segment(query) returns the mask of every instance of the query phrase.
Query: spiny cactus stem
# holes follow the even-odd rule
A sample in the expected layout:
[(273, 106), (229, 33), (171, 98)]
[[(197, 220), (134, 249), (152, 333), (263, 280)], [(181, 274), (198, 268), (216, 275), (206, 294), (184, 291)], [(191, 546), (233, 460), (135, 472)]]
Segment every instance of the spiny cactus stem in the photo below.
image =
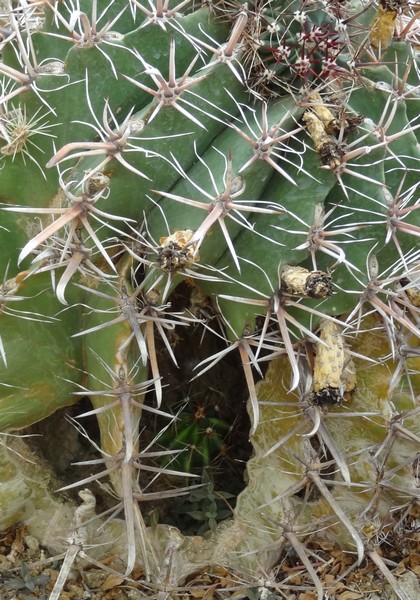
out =
[[(137, 385), (129, 386), (130, 392), (130, 405), (144, 411), (152, 413), (152, 414), (172, 419), (172, 415), (156, 408), (135, 400), (133, 396), (134, 393), (143, 395), (150, 387), (154, 382), (154, 380), (149, 380)], [(106, 412), (121, 406), (120, 398), (101, 407), (87, 411), (78, 416), (79, 419)], [(84, 396), (88, 393), (91, 397), (98, 396), (120, 395), (128, 392), (121, 392), (125, 387), (123, 388), (114, 388), (111, 390), (106, 390), (96, 391), (86, 390), (79, 392), (74, 392), (75, 395)]]
[(150, 10), (145, 7), (136, 0), (132, 0), (133, 4), (141, 10), (148, 18), (146, 22), (141, 26), (144, 27), (150, 23), (158, 24), (161, 28), (165, 30), (165, 23), (177, 15), (182, 8), (188, 4), (192, 0), (184, 0), (169, 10), (169, 0), (156, 0), (156, 7), (153, 7), (153, 10)]
[[(135, 459), (142, 455), (136, 454), (127, 456), (126, 445), (117, 455), (98, 461), (85, 461), (79, 464), (95, 464), (106, 462), (113, 464), (105, 470), (61, 489), (63, 491), (92, 482), (109, 475), (114, 476), (114, 483), (121, 497), (121, 501), (111, 511), (114, 516), (123, 510), (124, 514), (127, 539), (127, 558), (126, 575), (130, 574), (135, 566), (136, 556), (136, 531), (138, 536), (146, 579), (150, 580), (151, 570), (151, 561), (155, 560), (154, 550), (149, 540), (143, 518), (139, 507), (134, 498), (136, 488), (135, 479), (138, 468), (145, 468), (137, 464)], [(129, 414), (129, 423), (132, 418)]]
[[(282, 532), (280, 538), (276, 543), (283, 546), (285, 542), (289, 542), (301, 560), (303, 565), (307, 570), (315, 586), (317, 593), (317, 600), (323, 600), (325, 591), (320, 580), (309, 559), (305, 547), (300, 541), (298, 535), (306, 534), (310, 533), (310, 531), (305, 531), (302, 529), (309, 529), (296, 524), (297, 516), (289, 511), (289, 514), (287, 522), (282, 522), (274, 519), (268, 514), (264, 514), (264, 518), (275, 526), (276, 530), (280, 528)], [(264, 585), (271, 585), (280, 592), (277, 582), (271, 582), (267, 580)]]
[(252, 366), (257, 368), (257, 371), (261, 372), (254, 358), (254, 355), (251, 349), (249, 341), (244, 338), (238, 342), (238, 348), (246, 381), (249, 394), (249, 399), (251, 404), (253, 415), (250, 432), (250, 436), (254, 434), (259, 422), (259, 409), (258, 398), (255, 386), (254, 377), (252, 371)]
[[(337, 167), (334, 171), (342, 190), (348, 200), (348, 192), (346, 187), (343, 181), (341, 176), (343, 173), (357, 178), (368, 183), (371, 183), (378, 186), (382, 186), (383, 182), (374, 179), (359, 172), (352, 168), (347, 165), (347, 159), (342, 161), (341, 165)], [(369, 149), (365, 152), (357, 153), (357, 156), (361, 156), (369, 153)], [(325, 165), (324, 169), (329, 169), (329, 167)]]
[[(99, 425), (100, 443), (79, 420), (69, 419), (99, 458), (78, 462), (86, 474), (66, 481), (68, 490), (93, 482), (103, 492), (111, 481), (110, 508), (86, 521), (77, 518), (53, 600), (57, 600), (73, 559), (88, 559), (82, 528), (94, 524), (98, 553), (110, 519), (126, 576), (135, 568), (159, 600), (189, 588), (176, 586), (194, 571), (217, 565), (237, 574), (241, 594), (288, 594), (286, 576), (276, 566), (291, 548), (317, 598), (333, 593), (312, 563), (326, 556), (331, 539), (360, 563), (364, 551), (400, 595), (394, 576), (389, 577), (388, 555), (377, 561), (386, 542), (398, 551), (412, 524), (414, 502), (418, 494), (415, 449), (419, 442), (416, 401), (418, 389), (419, 253), (415, 243), (420, 236), (417, 195), (419, 164), (419, 67), (414, 28), (419, 9), (394, 7), (351, 6), (340, 1), (264, 1), (251, 7), (236, 0), (197, 3), (186, 0), (70, 0), (45, 3), (7, 0), (0, 46), (0, 199), (6, 204), (0, 227), (0, 260), (4, 281), (0, 291), (0, 424), (4, 431), (24, 428), (85, 396), (94, 406), (76, 419), (94, 415)], [(154, 515), (171, 513), (177, 524), (202, 513), (213, 527), (218, 479), (209, 488), (172, 484), (175, 476), (191, 482), (196, 456), (212, 478), (236, 452), (235, 427), (223, 419), (248, 389), (253, 457), (245, 458), (249, 484), (238, 497), (232, 518), (207, 536), (202, 555), (194, 549), (202, 542), (163, 524), (153, 527)], [(16, 487), (0, 486), (0, 513), (14, 511)], [(190, 390), (179, 411), (173, 403), (185, 385), (203, 336)], [(212, 510), (183, 510), (197, 499), (212, 502)], [(223, 386), (223, 393), (212, 389), (211, 367)], [(154, 503), (153, 515), (142, 514), (143, 501)], [(256, 385), (264, 362), (270, 362), (266, 377)], [(181, 510), (167, 499), (184, 496)], [(19, 272), (22, 260), (29, 261), (35, 255), (27, 270)], [(30, 479), (18, 471), (19, 484)], [(368, 520), (377, 526), (369, 537)], [(33, 476), (26, 490), (39, 484)]]
[(371, 149), (372, 150), (383, 147), (387, 147), (394, 141), (402, 137), (415, 131), (420, 128), (420, 124), (406, 128), (402, 131), (397, 132), (391, 135), (385, 135), (386, 129), (381, 131), (380, 136), (381, 142), (375, 146), (372, 146)]
[[(148, 176), (130, 164), (123, 158), (122, 154), (130, 139), (132, 111), (127, 115), (122, 124), (118, 125), (117, 131), (112, 130), (108, 124), (110, 119), (115, 123), (117, 122), (106, 100), (103, 111), (103, 124), (101, 127), (95, 116), (98, 128), (94, 127), (98, 134), (103, 140), (99, 142), (72, 142), (64, 146), (47, 162), (46, 167), (49, 168), (56, 166), (67, 160), (72, 160), (76, 158), (105, 154), (106, 156), (104, 160), (92, 170), (87, 173), (80, 183), (84, 182), (95, 173), (102, 171), (109, 162), (115, 159), (130, 171), (135, 174), (145, 179), (150, 180)], [(82, 149), (81, 151), (68, 155), (74, 150)], [(87, 95), (88, 101), (90, 105), (89, 93)], [(91, 112), (94, 115), (92, 107), (90, 106)]]
[[(22, 85), (22, 88), (19, 88), (19, 90), (27, 88), (33, 80), (31, 76), (23, 73), (3, 63), (0, 63), (0, 72), (14, 80)], [(10, 96), (2, 96), (1, 100), (1, 104), (5, 104), (9, 100)], [(13, 96), (16, 95), (16, 89), (13, 93)]]
[(350, 534), (356, 544), (357, 552), (357, 565), (360, 565), (364, 557), (364, 544), (355, 528), (350, 521), (350, 520), (333, 496), (322, 479), (319, 474), (319, 470), (326, 465), (315, 463), (311, 463), (313, 464), (307, 465), (306, 478), (315, 484), (319, 491), (331, 507), (344, 526)]
[(416, 39), (418, 42), (419, 28), (420, 10), (407, 18), (404, 14), (400, 14), (398, 18), (399, 27), (402, 26), (403, 28), (395, 32), (397, 39), (416, 43)]
[(155, 387), (156, 401), (158, 409), (161, 405), (162, 399), (162, 388), (161, 377), (159, 369), (155, 339), (155, 329), (159, 332), (171, 359), (175, 366), (178, 367), (177, 361), (168, 338), (165, 332), (165, 328), (171, 329), (178, 325), (182, 325), (187, 326), (187, 322), (179, 321), (175, 319), (172, 320), (165, 317), (165, 313), (162, 309), (162, 316), (159, 315), (159, 310), (155, 307), (151, 307), (146, 305), (141, 312), (139, 316), (139, 321), (145, 324), (145, 338), (148, 350), (149, 359), (149, 363)]
[(148, 364), (147, 346), (138, 321), (138, 314), (137, 299), (136, 295), (130, 294), (124, 285), (120, 291), (121, 297), (114, 297), (110, 295), (88, 287), (76, 284), (80, 288), (93, 294), (98, 297), (110, 300), (113, 304), (115, 301), (121, 312), (120, 315), (108, 322), (87, 329), (72, 336), (77, 337), (81, 335), (85, 335), (122, 322), (127, 321), (130, 325), (132, 332), (131, 337), (134, 337), (137, 343), (143, 365)]
[[(288, 112), (282, 117), (278, 123), (269, 128), (267, 114), (268, 106), (266, 102), (262, 102), (262, 122), (259, 126), (260, 132), (259, 136), (253, 133), (253, 137), (247, 134), (233, 123), (229, 125), (244, 139), (249, 143), (254, 150), (254, 155), (239, 169), (238, 174), (242, 173), (256, 161), (260, 159), (265, 161), (284, 177), (293, 184), (296, 184), (292, 177), (281, 167), (279, 163), (281, 159), (286, 160), (278, 153), (274, 152), (275, 146), (282, 144), (304, 129), (300, 126), (293, 130), (282, 133), (282, 135), (277, 135), (282, 126), (289, 117)], [(246, 117), (241, 107), (239, 106), (240, 111), (244, 121), (247, 122)], [(279, 160), (275, 161), (272, 157), (273, 156)]]
[(22, 73), (0, 60), (0, 72), (22, 85), (7, 94), (2, 94), (0, 98), (0, 106), (5, 104), (13, 98), (30, 89), (32, 89), (39, 99), (48, 109), (53, 115), (57, 115), (53, 107), (49, 105), (43, 97), (41, 92), (36, 85), (36, 79), (42, 71), (42, 67), (37, 64), (36, 54), (30, 34), (28, 37), (30, 53), (33, 63), (33, 65), (27, 51), (27, 47), (23, 41), (21, 31), (11, 10), (10, 15), (11, 23), (20, 51), (19, 55), (21, 60), (25, 65), (26, 73)]
[[(98, 44), (103, 41), (106, 41), (106, 37), (108, 33), (118, 21), (124, 11), (123, 10), (107, 23), (103, 28), (98, 31), (98, 22), (97, 5), (97, 0), (93, 0), (92, 5), (92, 11), (90, 20), (87, 14), (80, 11), (74, 11), (71, 15), (70, 21), (66, 21), (58, 10), (56, 6), (51, 6), (55, 16), (69, 32), (72, 36), (67, 38), (62, 35), (63, 39), (67, 39), (82, 48), (90, 48)], [(75, 26), (78, 21), (81, 26), (81, 33), (75, 32)]]
[[(242, 66), (237, 60), (237, 56), (241, 49), (240, 41), (245, 29), (248, 19), (246, 12), (242, 11), (236, 18), (234, 25), (227, 43), (221, 47), (215, 47), (210, 45), (203, 41), (193, 38), (197, 43), (203, 47), (216, 55), (216, 59), (207, 66), (211, 66), (219, 62), (219, 63), (226, 64), (240, 83), (243, 83), (244, 79), (244, 74), (238, 71), (233, 63), (237, 61), (240, 71), (244, 70)], [(203, 69), (207, 68), (206, 65)]]
[[(390, 451), (392, 445), (397, 437), (401, 437), (409, 440), (416, 444), (420, 444), (420, 438), (403, 426), (400, 422), (402, 422), (406, 419), (415, 416), (420, 412), (420, 408), (416, 408), (401, 414), (395, 414), (389, 424), (389, 429), (387, 437), (378, 449), (376, 453), (374, 454), (373, 459), (377, 459), (381, 453), (385, 453), (383, 460), (384, 463)], [(386, 446), (390, 446), (389, 450)]]
[[(228, 247), (238, 271), (240, 271), (240, 265), (239, 260), (236, 254), (234, 245), (224, 220), (227, 215), (232, 211), (240, 211), (264, 214), (282, 214), (284, 211), (280, 209), (263, 208), (250, 204), (244, 204), (232, 201), (237, 197), (241, 196), (244, 190), (240, 180), (239, 182), (232, 179), (232, 157), (230, 151), (228, 156), (224, 158), (225, 165), (224, 186), (224, 190), (219, 192), (212, 174), (211, 175), (213, 186), (218, 195), (215, 197), (199, 186), (198, 184), (186, 177), (198, 191), (206, 197), (210, 202), (206, 203), (183, 197), (165, 191), (151, 190), (155, 193), (172, 200), (207, 211), (209, 213), (198, 227), (189, 241), (188, 244), (193, 250), (194, 255), (197, 256), (200, 248), (206, 236), (214, 224), (218, 222), (223, 234)], [(198, 157), (200, 161), (206, 166), (202, 158)], [(179, 170), (180, 165), (176, 164)]]
[[(46, 165), (47, 169), (60, 164), (66, 160), (71, 160), (75, 158), (79, 158), (88, 155), (84, 150), (89, 150), (89, 156), (98, 155), (106, 153), (108, 155), (106, 161), (99, 166), (97, 170), (101, 170), (105, 166), (107, 162), (113, 158), (116, 153), (120, 153), (125, 142), (122, 137), (120, 140), (112, 142), (76, 142), (70, 143), (63, 147), (50, 159)], [(66, 156), (71, 152), (78, 149), (82, 152), (75, 153), (70, 156)], [(126, 139), (128, 136), (128, 131), (126, 131)]]
[[(202, 361), (194, 368), (199, 372), (190, 380), (193, 381), (204, 373), (210, 369), (229, 353), (237, 349), (239, 350), (240, 357), (252, 408), (253, 413), (253, 417), (251, 425), (251, 434), (255, 432), (259, 422), (259, 407), (252, 368), (254, 368), (262, 378), (262, 372), (255, 358), (252, 346), (258, 346), (258, 342), (251, 338), (244, 337), (231, 343), (229, 347)], [(272, 351), (275, 348), (267, 346)], [(200, 370), (199, 370), (202, 365), (206, 365)]]
[(419, 337), (419, 330), (408, 318), (400, 313), (399, 309), (394, 308), (385, 303), (382, 299), (378, 297), (378, 293), (383, 292), (380, 282), (371, 281), (366, 287), (366, 288), (360, 299), (358, 304), (347, 319), (351, 320), (358, 310), (360, 311), (363, 304), (367, 302), (371, 304), (383, 317), (386, 323), (390, 324), (391, 330), (393, 330), (392, 321), (395, 320), (416, 336)]
[(159, 89), (155, 90), (132, 78), (124, 75), (125, 78), (139, 88), (145, 91), (154, 97), (157, 102), (157, 104), (148, 118), (148, 124), (152, 121), (162, 108), (169, 106), (174, 108), (201, 128), (205, 129), (205, 126), (193, 115), (181, 106), (180, 102), (184, 101), (188, 105), (189, 103), (181, 97), (182, 93), (208, 77), (210, 73), (187, 80), (195, 64), (200, 57), (200, 53), (197, 53), (180, 79), (176, 79), (175, 70), (175, 41), (173, 35), (171, 38), (169, 54), (169, 72), (167, 81), (159, 71), (146, 63), (140, 55), (135, 55), (142, 63), (144, 67), (144, 74), (148, 74)]
[[(134, 459), (140, 455), (134, 454), (127, 456), (126, 448), (123, 448), (116, 456), (106, 459), (109, 462), (114, 462), (113, 466), (98, 474), (84, 479), (76, 484), (62, 488), (64, 490), (91, 482), (107, 475), (114, 475), (114, 484), (116, 484), (115, 476), (119, 478), (117, 487), (122, 499), (120, 503), (111, 510), (114, 516), (124, 509), (125, 525), (127, 540), (127, 558), (126, 575), (130, 574), (134, 568), (136, 557), (136, 530), (138, 535), (142, 557), (146, 578), (149, 579), (151, 574), (150, 565), (150, 560), (155, 558), (153, 548), (148, 542), (148, 538), (144, 521), (137, 503), (134, 499), (135, 486), (134, 482), (137, 469)], [(80, 464), (89, 464), (93, 461), (86, 461)], [(131, 421), (131, 414), (128, 419)]]
[(288, 541), (293, 548), (303, 564), (311, 578), (315, 586), (317, 594), (317, 600), (323, 600), (324, 596), (324, 589), (322, 584), (318, 576), (309, 559), (306, 551), (304, 545), (300, 541), (297, 535), (294, 531), (290, 529), (283, 529), (283, 534), (284, 538)]
[[(75, 203), (68, 209), (57, 209), (53, 208), (45, 209), (32, 209), (28, 207), (16, 207), (4, 208), (5, 211), (21, 212), (35, 214), (62, 214), (59, 218), (45, 228), (28, 242), (19, 255), (18, 265), (37, 248), (49, 238), (67, 224), (71, 223), (71, 229), (68, 236), (68, 240), (67, 244), (70, 244), (76, 231), (78, 224), (81, 223), (88, 232), (104, 258), (112, 270), (116, 272), (115, 267), (104, 247), (90, 224), (86, 215), (91, 214), (100, 221), (97, 215), (104, 215), (95, 208), (94, 204), (102, 194), (102, 192), (93, 197), (83, 196), (79, 197), (73, 196), (68, 190), (66, 196)], [(109, 215), (110, 219), (125, 220), (120, 217), (112, 215)]]
[[(27, 44), (24, 43), (22, 36), (21, 29), (13, 11), (14, 10), (10, 10), (9, 15), (10, 24), (15, 34), (20, 53), (20, 57), (27, 71), (29, 80), (34, 81), (37, 75), (39, 67), (37, 63), (36, 53), (31, 36), (27, 36)], [(30, 58), (28, 52), (28, 44), (29, 46)], [(30, 56), (32, 60), (31, 63)]]
[(228, 42), (219, 56), (222, 57), (222, 56), (226, 59), (231, 59), (241, 38), (243, 35), (248, 20), (247, 11), (243, 11), (239, 13), (234, 23), (234, 26), (231, 32)]
[(140, 544), (141, 554), (144, 567), (146, 581), (150, 581), (151, 573), (150, 558), (154, 555), (150, 551), (153, 547), (147, 543), (148, 538), (145, 523), (137, 502), (134, 501), (133, 494), (133, 468), (129, 461), (124, 461), (121, 465), (121, 480), (124, 515), (126, 523), (127, 541), (127, 548), (128, 552), (127, 557), (126, 575), (129, 575), (134, 569), (136, 557), (136, 528), (138, 535), (138, 540)]
[[(316, 252), (320, 251), (336, 259), (335, 263), (329, 267), (332, 271), (341, 263), (346, 264), (351, 270), (355, 270), (361, 273), (360, 269), (355, 265), (349, 262), (343, 249), (339, 247), (337, 243), (324, 239), (334, 235), (347, 235), (352, 232), (364, 229), (368, 225), (360, 224), (347, 226), (342, 228), (338, 228), (331, 231), (327, 231), (324, 226), (338, 205), (332, 207), (331, 210), (325, 213), (322, 205), (316, 205), (314, 213), (314, 219), (313, 224), (309, 227), (308, 240), (294, 249), (299, 250), (308, 249), (312, 260), (313, 269), (317, 271)], [(328, 223), (329, 228), (335, 223), (332, 221)]]

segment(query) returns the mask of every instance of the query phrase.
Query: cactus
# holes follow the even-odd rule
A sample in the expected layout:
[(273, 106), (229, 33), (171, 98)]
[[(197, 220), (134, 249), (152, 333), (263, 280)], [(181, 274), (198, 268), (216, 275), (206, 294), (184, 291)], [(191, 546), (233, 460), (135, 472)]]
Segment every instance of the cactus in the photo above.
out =
[[(410, 529), (418, 495), (419, 297), (420, 62), (418, 55), (418, 13), (408, 0), (346, 3), (338, 0), (247, 3), (236, 0), (197, 3), (130, 0), (77, 0), (29, 3), (6, 1), (1, 27), (0, 166), (1, 309), (0, 314), (0, 427), (6, 485), (0, 489), (0, 529), (24, 516), (23, 502), (11, 501), (16, 461), (26, 453), (14, 449), (14, 436), (86, 396), (92, 405), (68, 425), (90, 439), (85, 419), (96, 417), (100, 434), (92, 442), (95, 459), (83, 461), (85, 476), (75, 475), (63, 490), (79, 489), (90, 501), (90, 516), (84, 525), (79, 506), (67, 557), (50, 598), (58, 598), (73, 560), (85, 552), (89, 522), (94, 544), (99, 522), (123, 542), (121, 580), (139, 571), (146, 587), (171, 593), (199, 568), (222, 566), (250, 595), (289, 586), (277, 566), (292, 549), (308, 575), (301, 580), (320, 600), (328, 587), (313, 559), (328, 543), (351, 555), (355, 567), (370, 559), (400, 598), (408, 598), (382, 555), (388, 539), (395, 545)], [(247, 464), (247, 485), (239, 495), (232, 516), (216, 526), (217, 471), (230, 470), (222, 455), (228, 453), (235, 416), (241, 421), (236, 434), (252, 441), (253, 453)], [(162, 521), (157, 524), (142, 503), (181, 497), (207, 519), (212, 527), (205, 544)], [(92, 491), (102, 493), (108, 481), (112, 487), (110, 508), (93, 517)], [(31, 483), (24, 475), (16, 489), (42, 488), (50, 499), (49, 477)], [(242, 389), (249, 398), (250, 430), (244, 430)], [(188, 382), (204, 382), (188, 401)], [(73, 533), (84, 529), (80, 545)]]

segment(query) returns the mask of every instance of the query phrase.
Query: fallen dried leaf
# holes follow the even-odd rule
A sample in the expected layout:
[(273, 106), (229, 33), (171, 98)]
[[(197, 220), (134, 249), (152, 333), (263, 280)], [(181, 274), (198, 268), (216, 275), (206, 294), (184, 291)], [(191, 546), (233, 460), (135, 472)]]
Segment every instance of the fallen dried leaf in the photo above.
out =
[(10, 562), (15, 563), (19, 556), (23, 554), (26, 548), (25, 539), (28, 534), (28, 527), (24, 526), (15, 530), (15, 535), (11, 545), (11, 549), (7, 557)]
[(121, 576), (117, 576), (116, 574), (109, 574), (101, 586), (101, 590), (105, 591), (109, 590), (117, 586), (122, 584), (125, 578)]
[(337, 598), (337, 600), (357, 600), (361, 598), (363, 598), (363, 594), (358, 592), (350, 591), (349, 590), (340, 594)]

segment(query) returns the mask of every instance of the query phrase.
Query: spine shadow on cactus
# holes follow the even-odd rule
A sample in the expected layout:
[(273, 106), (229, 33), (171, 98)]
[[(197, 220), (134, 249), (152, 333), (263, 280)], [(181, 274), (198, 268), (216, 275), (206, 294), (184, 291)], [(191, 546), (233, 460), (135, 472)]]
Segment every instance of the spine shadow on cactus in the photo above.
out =
[[(91, 435), (97, 458), (78, 462), (84, 473), (61, 489), (86, 487), (68, 539), (69, 549), (51, 598), (58, 598), (73, 560), (86, 551), (85, 527), (114, 528), (125, 549), (121, 575), (128, 578), (138, 569), (146, 584), (168, 594), (200, 567), (221, 564), (253, 588), (268, 573), (271, 587), (288, 584), (280, 566), (292, 547), (320, 600), (327, 585), (313, 558), (328, 542), (355, 556), (355, 566), (368, 556), (402, 599), (405, 594), (381, 554), (387, 536), (396, 540), (404, 527), (398, 519), (415, 505), (419, 378), (419, 146), (419, 57), (410, 25), (393, 39), (396, 22), (404, 16), (416, 21), (415, 9), (405, 2), (374, 5), (271, 0), (263, 5), (235, 1), (199, 6), (194, 3), (144, 5), (140, 0), (58, 2), (41, 7), (23, 1), (7, 5), (8, 36), (1, 43), (0, 145), (1, 269), (4, 276), (0, 298), (0, 431), (19, 431), (86, 396), (93, 405), (73, 421), (81, 435), (91, 437), (82, 420), (96, 416), (100, 435)], [(190, 532), (191, 519), (210, 526), (209, 542), (197, 552), (192, 537), (174, 528), (183, 523)], [(106, 509), (94, 517), (90, 488), (103, 495), (105, 477), (112, 487)], [(247, 464), (247, 485), (235, 500), (242, 474), (230, 457)], [(244, 413), (244, 394), (249, 396), (250, 426)], [(162, 525), (168, 506), (178, 513)]]

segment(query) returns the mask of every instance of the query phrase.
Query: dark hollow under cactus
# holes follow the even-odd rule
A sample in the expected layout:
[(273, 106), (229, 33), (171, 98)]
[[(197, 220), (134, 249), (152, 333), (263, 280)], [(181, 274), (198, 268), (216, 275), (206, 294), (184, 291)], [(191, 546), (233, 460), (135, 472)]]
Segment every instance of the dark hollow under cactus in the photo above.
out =
[[(319, 600), (328, 587), (316, 565), (317, 543), (336, 544), (359, 566), (365, 559), (373, 561), (399, 598), (408, 598), (381, 554), (385, 545), (410, 534), (418, 502), (419, 421), (420, 167), (419, 9), (409, 1), (371, 3), (330, 0), (179, 2), (131, 0), (6, 1), (0, 29), (0, 269), (0, 426), (5, 478), (0, 490), (0, 529), (26, 516), (25, 495), (33, 499), (53, 491), (41, 476), (32, 483), (13, 451), (13, 436), (86, 396), (91, 404), (69, 425), (89, 439), (88, 418), (96, 417), (100, 435), (92, 441), (92, 455), (63, 490), (82, 488), (81, 501), (68, 534), (69, 548), (51, 598), (58, 598), (73, 561), (89, 554), (88, 542), (113, 545), (123, 557), (118, 570), (127, 578), (136, 570), (149, 587), (169, 593), (200, 567), (222, 565), (249, 593), (288, 588), (277, 566), (291, 549), (306, 571)], [(233, 515), (217, 525), (217, 472), (230, 473), (237, 436), (252, 443), (244, 490), (239, 494)], [(142, 510), (168, 498), (196, 519), (212, 523), (207, 539), (188, 536), (165, 521), (165, 511)], [(112, 491), (102, 514), (94, 509), (94, 496), (107, 486)], [(250, 428), (244, 432), (243, 387), (249, 397)], [(189, 384), (202, 379), (197, 397), (187, 395)], [(218, 495), (225, 504), (218, 517), (225, 517), (230, 494)]]

